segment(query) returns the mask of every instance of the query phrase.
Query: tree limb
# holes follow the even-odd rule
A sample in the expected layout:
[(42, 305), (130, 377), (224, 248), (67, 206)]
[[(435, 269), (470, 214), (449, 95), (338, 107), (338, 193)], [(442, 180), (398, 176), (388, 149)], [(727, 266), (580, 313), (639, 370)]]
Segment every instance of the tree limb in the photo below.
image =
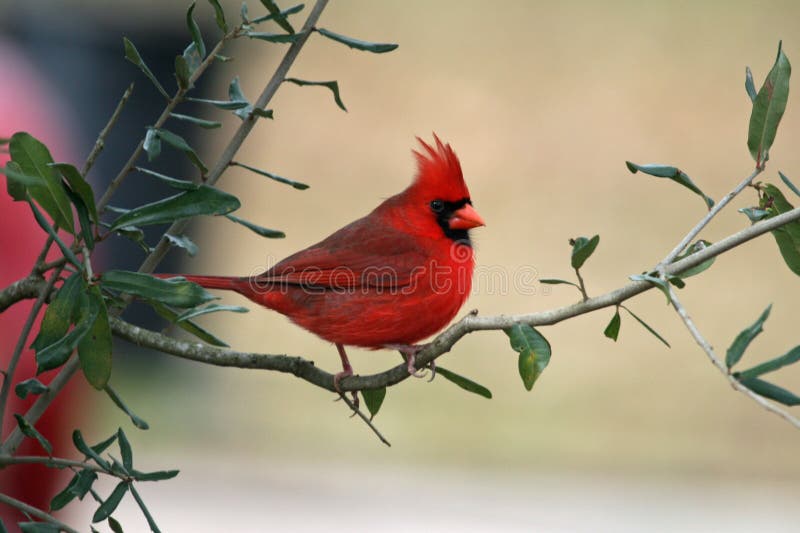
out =
[(78, 531), (61, 522), (52, 516), (34, 507), (14, 498), (7, 496), (4, 494), (0, 493), (0, 502), (18, 509), (29, 516), (35, 517), (43, 521), (54, 525), (59, 528), (60, 531), (64, 531), (68, 533), (78, 533)]
[(36, 298), (47, 284), (43, 277), (34, 273), (11, 284), (0, 292), (0, 314), (15, 303), (22, 300)]

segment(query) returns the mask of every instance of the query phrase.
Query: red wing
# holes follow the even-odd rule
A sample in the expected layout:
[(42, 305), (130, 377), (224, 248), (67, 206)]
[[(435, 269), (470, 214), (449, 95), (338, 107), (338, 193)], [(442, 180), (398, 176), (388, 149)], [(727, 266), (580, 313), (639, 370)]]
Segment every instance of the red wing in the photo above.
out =
[(410, 284), (414, 276), (420, 274), (427, 261), (427, 257), (415, 242), (413, 237), (381, 222), (376, 222), (374, 217), (365, 217), (345, 226), (317, 244), (288, 257), (257, 277), (257, 283), (284, 283), (318, 287), (343, 288), (370, 286), (388, 288), (402, 287)]

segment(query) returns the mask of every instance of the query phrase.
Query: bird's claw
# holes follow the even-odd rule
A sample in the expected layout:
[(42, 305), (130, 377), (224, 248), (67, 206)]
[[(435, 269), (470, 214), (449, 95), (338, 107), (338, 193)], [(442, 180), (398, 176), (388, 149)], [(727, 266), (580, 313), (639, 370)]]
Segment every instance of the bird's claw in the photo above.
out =
[[(340, 380), (346, 377), (352, 376), (353, 372), (352, 367), (348, 366), (340, 372), (334, 375), (333, 382), (336, 392), (341, 396), (334, 401), (337, 401), (343, 397), (344, 397), (344, 393), (341, 390), (339, 384)], [(351, 417), (355, 415), (359, 408), (360, 404), (358, 396), (357, 391), (350, 391), (353, 399), (352, 401), (354, 409), (353, 415)]]

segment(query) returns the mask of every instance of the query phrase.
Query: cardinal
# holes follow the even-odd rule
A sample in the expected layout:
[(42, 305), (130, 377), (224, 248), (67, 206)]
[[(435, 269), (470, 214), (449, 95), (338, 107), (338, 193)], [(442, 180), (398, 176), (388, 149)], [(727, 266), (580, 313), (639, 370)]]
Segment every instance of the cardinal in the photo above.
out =
[(484, 221), (474, 208), (455, 151), (434, 134), (434, 147), (418, 139), (422, 149), (413, 152), (419, 169), (414, 181), (402, 192), (387, 199), (367, 215), (345, 226), (321, 241), (284, 259), (261, 274), (245, 277), (182, 275), (188, 280), (207, 288), (234, 291), (263, 306), (285, 315), (293, 322), (336, 346), (344, 369), (334, 376), (334, 386), (338, 391), (340, 379), (354, 374), (344, 346), (398, 350), (406, 359), (408, 372), (416, 376), (415, 356), (424, 346), (416, 343), (438, 332), (452, 320), (470, 294), (474, 263), (473, 251), (469, 230), (484, 225)]

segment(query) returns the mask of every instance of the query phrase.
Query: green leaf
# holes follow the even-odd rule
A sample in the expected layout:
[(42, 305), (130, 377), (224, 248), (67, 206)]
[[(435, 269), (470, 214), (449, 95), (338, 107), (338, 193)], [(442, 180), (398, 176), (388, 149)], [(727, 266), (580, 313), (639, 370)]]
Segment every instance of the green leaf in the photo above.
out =
[(182, 313), (175, 318), (174, 322), (180, 322), (210, 313), (224, 311), (228, 311), (238, 313), (245, 313), (250, 311), (246, 307), (226, 305), (210, 304), (205, 307), (190, 309)]
[(99, 454), (103, 453), (107, 449), (117, 440), (117, 435), (115, 432), (114, 434), (97, 444), (90, 447), (94, 453)]
[(560, 279), (550, 278), (546, 278), (544, 279), (539, 279), (540, 283), (553, 285), (564, 284), (570, 285), (579, 288), (579, 286), (572, 282)]
[(336, 105), (346, 112), (347, 110), (341, 99), (339, 90), (338, 81), (309, 81), (296, 78), (286, 78), (283, 80), (300, 86), (323, 86), (328, 88), (332, 91)]
[(19, 398), (24, 399), (30, 394), (33, 395), (38, 395), (48, 391), (48, 387), (35, 378), (30, 378), (19, 383), (15, 387), (15, 393)]
[(17, 422), (19, 428), (24, 436), (37, 440), (50, 457), (52, 454), (52, 446), (46, 438), (37, 430), (21, 415), (15, 413), (14, 416)]
[(148, 161), (152, 162), (154, 160), (161, 154), (161, 141), (156, 129), (151, 128), (148, 129), (144, 140), (143, 147), (148, 156)]
[(96, 284), (89, 289), (89, 298), (95, 299), (98, 310), (96, 318), (88, 333), (77, 345), (79, 359), (83, 373), (87, 380), (95, 389), (102, 390), (106, 385), (110, 377), (112, 368), (112, 334), (109, 324), (106, 306), (99, 288)]
[(196, 152), (191, 147), (182, 137), (164, 129), (154, 129), (150, 129), (156, 131), (157, 136), (164, 142), (176, 149), (184, 152), (193, 164), (204, 174), (208, 172), (207, 168), (200, 159)]
[(205, 58), (206, 54), (206, 48), (201, 33), (200, 29), (193, 17), (193, 12), (196, 5), (193, 1), (187, 12), (186, 17), (186, 23), (195, 45), (201, 58)]
[(81, 230), (80, 236), (88, 250), (92, 250), (94, 247), (94, 226), (90, 218), (89, 210), (81, 198), (70, 189), (67, 189), (67, 194), (70, 200), (73, 204), (77, 213)]
[(363, 397), (368, 410), (370, 413), (370, 421), (377, 414), (386, 396), (386, 388), (385, 387), (378, 389), (367, 389), (360, 391)]
[(75, 327), (62, 338), (38, 351), (36, 357), (38, 368), (37, 373), (39, 373), (59, 367), (65, 363), (79, 343), (91, 330), (100, 311), (97, 299), (89, 297), (86, 293), (80, 293), (78, 303), (78, 315), (75, 321)]
[(599, 235), (595, 235), (590, 239), (580, 237), (571, 240), (572, 247), (571, 264), (574, 269), (580, 269), (588, 258), (592, 255), (599, 242)]
[(76, 487), (80, 476), (76, 473), (72, 478), (67, 487), (53, 497), (50, 502), (50, 510), (54, 511), (62, 509), (76, 497)]
[(775, 371), (786, 366), (793, 364), (800, 360), (800, 346), (797, 346), (785, 354), (778, 357), (755, 366), (747, 370), (738, 373), (738, 379), (743, 380), (754, 378), (766, 373)]
[(249, 106), (247, 107), (235, 112), (235, 114), (244, 120), (250, 112), (251, 113), (256, 116), (269, 119), (273, 119), (274, 115), (273, 110), (269, 109), (265, 109), (254, 107)]
[(186, 235), (176, 236), (165, 232), (164, 236), (171, 244), (179, 247), (184, 249), (191, 257), (195, 256), (199, 249), (197, 245), (190, 239)]
[(27, 199), (27, 194), (26, 187), (30, 185), (35, 185), (41, 183), (40, 179), (32, 176), (28, 176), (24, 174), (18, 164), (12, 161), (8, 161), (4, 169), (0, 169), (0, 173), (7, 176), (6, 185), (8, 195), (15, 201), (21, 201)]
[(206, 120), (191, 116), (175, 113), (170, 113), (170, 117), (180, 120), (192, 123), (206, 129), (213, 129), (221, 127), (222, 123), (217, 121), (212, 121)]
[(361, 40), (339, 34), (323, 28), (318, 28), (317, 31), (322, 35), (337, 42), (344, 44), (353, 49), (375, 53), (385, 53), (395, 50), (398, 46), (397, 44), (383, 43), (374, 43)]
[(303, 32), (291, 34), (283, 34), (249, 31), (244, 34), (252, 39), (256, 39), (273, 43), (293, 43), (300, 39), (300, 38), (306, 34)]
[(161, 279), (142, 273), (118, 270), (111, 270), (101, 274), (101, 282), (103, 287), (178, 307), (193, 307), (214, 300), (214, 296), (209, 293), (201, 286), (179, 277), (167, 279)]
[(800, 196), (800, 189), (797, 188), (783, 173), (779, 171), (778, 173), (780, 178), (789, 189), (797, 195)]
[(55, 229), (47, 220), (32, 201), (28, 201), (28, 204), (33, 212), (34, 218), (38, 224), (56, 243), (66, 259), (79, 269), (83, 268), (82, 263), (77, 258), (69, 247), (62, 240)]
[(629, 279), (633, 281), (645, 281), (650, 283), (661, 290), (665, 295), (667, 299), (668, 306), (671, 302), (669, 285), (667, 281), (661, 278), (656, 277), (649, 274), (636, 274), (634, 275), (630, 275)]
[(60, 178), (51, 166), (53, 160), (47, 147), (28, 133), (18, 132), (13, 135), (9, 144), (9, 151), (12, 161), (19, 165), (20, 170), (23, 174), (39, 178), (39, 184), (26, 186), (30, 195), (50, 216), (55, 224), (67, 231), (74, 234), (74, 222), (69, 200)]
[(195, 43), (191, 42), (184, 50), (182, 54), (188, 68), (189, 76), (187, 79), (190, 83), (190, 78), (203, 62)]
[(786, 107), (788, 96), (791, 67), (788, 59), (783, 52), (780, 42), (775, 63), (766, 78), (754, 101), (748, 129), (748, 148), (758, 168), (762, 168), (764, 163), (769, 159), (769, 151), (774, 141), (777, 129)]
[(235, 101), (215, 100), (195, 98), (188, 98), (186, 99), (193, 102), (209, 104), (221, 109), (226, 110), (236, 110), (245, 108), (250, 104), (246, 101)]
[[(771, 232), (777, 243), (780, 251), (785, 263), (795, 274), (800, 275), (800, 221), (793, 221)], [(766, 210), (769, 214), (768, 218), (787, 212), (793, 209), (793, 205), (788, 202), (780, 190), (772, 184), (766, 184), (763, 188), (763, 193), (760, 207)]]
[(140, 228), (133, 226), (125, 226), (120, 228), (114, 229), (115, 233), (128, 239), (139, 245), (145, 253), (151, 253), (154, 249), (149, 246), (145, 240), (144, 232)]
[(22, 533), (60, 533), (61, 529), (58, 525), (46, 522), (41, 522), (31, 521), (29, 522), (19, 522), (17, 525)]
[(619, 312), (619, 308), (617, 308), (614, 315), (604, 331), (604, 335), (609, 338), (617, 342), (621, 324), (621, 317)]
[(140, 472), (136, 470), (132, 470), (132, 475), (136, 481), (161, 481), (171, 479), (175, 477), (179, 474), (179, 470), (174, 470), (158, 471), (146, 473)]
[(222, 32), (227, 33), (228, 31), (228, 26), (225, 17), (224, 12), (218, 0), (209, 0), (214, 9), (215, 13), (215, 17), (216, 23), (219, 28)]
[[(715, 256), (698, 265), (685, 270), (676, 276), (677, 278), (684, 279), (698, 274), (706, 270), (711, 267), (715, 260)], [(701, 239), (690, 245), (684, 253), (676, 257), (674, 261), (675, 262), (679, 261), (691, 255), (701, 251), (713, 243)]]
[(124, 533), (122, 527), (119, 522), (115, 519), (113, 517), (109, 516), (107, 520), (110, 528), (111, 528), (114, 533)]
[(191, 81), (190, 79), (191, 73), (189, 65), (186, 59), (183, 55), (176, 55), (174, 63), (176, 80), (179, 88), (186, 91), (192, 87)]
[(64, 336), (76, 317), (75, 311), (79, 296), (86, 288), (85, 282), (79, 273), (74, 273), (65, 281), (48, 306), (41, 323), (39, 333), (31, 345), (32, 349), (38, 351), (52, 344)]
[(781, 387), (757, 378), (752, 378), (744, 380), (740, 380), (740, 383), (752, 391), (761, 396), (771, 399), (788, 406), (793, 406), (800, 405), (800, 397)]
[(728, 349), (726, 355), (726, 364), (729, 369), (739, 362), (745, 351), (754, 338), (763, 331), (763, 325), (769, 316), (771, 309), (771, 303), (762, 313), (755, 323), (741, 331)]
[(160, 533), (160, 531), (152, 516), (138, 493), (138, 492), (133, 484), (131, 484), (130, 489), (131, 493), (139, 506), (147, 521), (150, 528), (153, 533)]
[(118, 437), (118, 441), (123, 464), (126, 470), (130, 471), (133, 467), (133, 462), (132, 449), (129, 441), (122, 428), (119, 428), (117, 433)]
[(285, 233), (283, 232), (262, 227), (228, 213), (225, 217), (236, 223), (244, 226), (259, 235), (268, 238), (285, 238)]
[[(300, 12), (304, 8), (304, 4), (299, 4), (287, 9), (280, 12), (281, 16), (285, 18), (291, 15)], [(271, 14), (263, 16), (250, 21), (254, 24), (258, 24), (276, 18)], [(243, 17), (247, 16), (246, 15), (246, 6), (243, 5)]]
[(295, 33), (294, 29), (283, 14), (278, 6), (274, 2), (273, 0), (260, 0), (262, 4), (268, 11), (276, 23), (284, 30), (291, 34)]
[(309, 185), (286, 178), (245, 164), (234, 161), (230, 163), (233, 166), (238, 166), (260, 175), (281, 183), (289, 185), (298, 190), (304, 190), (309, 188)]
[(619, 306), (627, 312), (641, 325), (649, 332), (669, 348), (671, 348), (670, 344), (658, 333), (642, 319), (628, 308), (624, 306)]
[(176, 220), (201, 215), (220, 215), (230, 213), (240, 207), (240, 202), (236, 197), (206, 185), (202, 185), (195, 190), (189, 190), (174, 196), (135, 208), (116, 219), (111, 226), (112, 231), (125, 226), (135, 225), (141, 226), (166, 223), (170, 223)]
[[(175, 189), (182, 190), (196, 190), (200, 186), (189, 181), (170, 177), (148, 169), (140, 167), (134, 167), (137, 171), (156, 178), (160, 180), (167, 185)], [(110, 210), (116, 210), (111, 206), (106, 206)], [(132, 210), (123, 210), (122, 213), (127, 213)]]
[(95, 523), (106, 519), (114, 512), (129, 488), (129, 483), (125, 481), (121, 481), (115, 488), (109, 497), (101, 504), (92, 517), (92, 522)]
[(675, 167), (655, 164), (639, 165), (626, 160), (626, 165), (631, 172), (635, 174), (638, 171), (657, 177), (663, 178), (667, 178), (680, 184), (694, 192), (703, 198), (708, 208), (711, 209), (714, 204), (714, 200), (704, 194), (694, 183), (687, 174)]
[(137, 428), (143, 430), (149, 430), (149, 424), (130, 410), (113, 388), (108, 384), (104, 389), (114, 404), (130, 417), (132, 424)]
[[(85, 455), (87, 459), (90, 458), (94, 460), (96, 464), (107, 471), (110, 469), (110, 464), (100, 456), (98, 451), (87, 445), (80, 431), (76, 429), (73, 432), (72, 437), (73, 443), (78, 450)], [(116, 439), (116, 433), (113, 438)]]
[(95, 203), (93, 190), (80, 173), (73, 165), (66, 163), (51, 163), (49, 166), (56, 168), (67, 182), (72, 190), (83, 202), (91, 216), (91, 220), (96, 224), (99, 222), (99, 218)]
[(440, 366), (436, 366), (436, 373), (465, 390), (486, 398), (491, 400), (492, 396), (491, 390), (467, 378)]
[[(214, 346), (225, 347), (229, 347), (229, 345), (205, 329), (190, 320), (187, 320), (176, 323), (177, 326), (207, 343)], [(165, 306), (157, 302), (148, 301), (158, 315), (174, 324), (178, 314)]]
[(755, 88), (751, 69), (747, 66), (746, 68), (745, 89), (748, 96), (753, 103), (755, 102), (757, 95)]
[(141, 69), (145, 75), (154, 85), (159, 92), (168, 100), (171, 99), (169, 95), (143, 60), (135, 46), (127, 37), (123, 38), (126, 59)]
[(550, 361), (551, 355), (551, 348), (549, 342), (534, 328), (525, 324), (516, 324), (510, 328), (503, 329), (505, 333), (509, 336), (511, 347), (520, 354), (518, 363), (520, 375), (526, 388), (529, 392)]
[(763, 209), (753, 207), (748, 208), (742, 208), (738, 209), (738, 212), (745, 214), (752, 223), (754, 223), (769, 217), (769, 212)]

